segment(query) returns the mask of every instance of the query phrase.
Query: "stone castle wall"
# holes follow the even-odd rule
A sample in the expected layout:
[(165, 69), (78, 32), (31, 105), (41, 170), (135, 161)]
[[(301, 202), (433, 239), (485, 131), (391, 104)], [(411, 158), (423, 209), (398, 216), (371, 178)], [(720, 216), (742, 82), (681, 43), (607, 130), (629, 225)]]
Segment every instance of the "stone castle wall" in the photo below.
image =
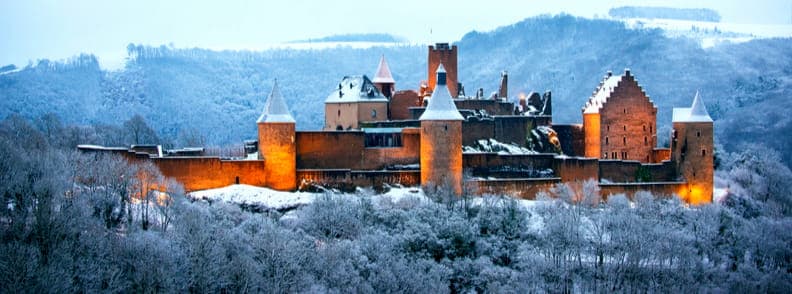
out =
[(327, 132), (296, 132), (297, 158), (297, 169), (341, 169), (364, 170), (380, 170), (392, 165), (399, 165), (414, 164), (419, 162), (419, 149), (420, 139), (417, 129), (404, 128), (402, 132), (402, 147), (389, 147), (365, 148), (365, 133), (361, 131)]
[(600, 179), (606, 181), (619, 183), (632, 182), (667, 182), (679, 180), (675, 170), (675, 164), (670, 161), (665, 161), (661, 163), (653, 164), (646, 164), (636, 161), (608, 160), (599, 160), (599, 171)]
[(267, 186), (265, 166), (264, 160), (222, 160), (217, 157), (163, 157), (161, 158), (152, 158), (153, 163), (158, 167), (163, 175), (167, 177), (173, 178), (182, 184), (187, 192), (192, 191), (223, 187), (235, 184), (246, 184), (256, 186)]

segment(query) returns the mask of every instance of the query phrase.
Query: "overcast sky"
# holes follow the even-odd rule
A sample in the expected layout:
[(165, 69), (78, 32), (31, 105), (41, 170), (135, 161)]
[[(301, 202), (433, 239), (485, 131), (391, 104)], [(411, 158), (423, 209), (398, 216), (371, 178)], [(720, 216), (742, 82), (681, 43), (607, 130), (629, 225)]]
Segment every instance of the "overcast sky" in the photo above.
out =
[(608, 8), (626, 5), (683, 7), (688, 8), (713, 8), (721, 14), (723, 22), (773, 24), (792, 24), (792, 0), (761, 0), (757, 1), (715, 0), (695, 1), (691, 0), (649, 1), (624, 0), (610, 1), (540, 1), (521, 0), (449, 1), (403, 0), (396, 1), (358, 0), (334, 1), (304, 1), (300, 0), (268, 1), (232, 0), (210, 2), (182, 0), (174, 1), (140, 0), (117, 1), (113, 0), (0, 0), (0, 65), (9, 64), (25, 65), (28, 61), (41, 58), (60, 59), (84, 52), (105, 56), (123, 56), (127, 43), (154, 45), (172, 44), (178, 47), (199, 47), (219, 49), (255, 49), (287, 41), (350, 33), (388, 33), (407, 38), (411, 42), (427, 43), (456, 41), (471, 30), (486, 31), (539, 14), (566, 12), (575, 15), (589, 17), (607, 14)]

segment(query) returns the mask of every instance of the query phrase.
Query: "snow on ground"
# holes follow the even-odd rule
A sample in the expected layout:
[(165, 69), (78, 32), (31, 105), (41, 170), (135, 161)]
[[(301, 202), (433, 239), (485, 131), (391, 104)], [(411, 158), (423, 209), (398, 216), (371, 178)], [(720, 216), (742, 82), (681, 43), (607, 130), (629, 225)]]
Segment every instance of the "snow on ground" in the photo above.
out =
[(193, 199), (206, 200), (211, 202), (220, 201), (244, 205), (280, 210), (292, 208), (311, 203), (313, 199), (322, 193), (298, 192), (284, 192), (271, 189), (240, 184), (241, 185), (231, 185), (226, 187), (192, 192), (188, 195)]
[(792, 37), (792, 25), (784, 24), (775, 25), (765, 24), (745, 24), (712, 22), (683, 20), (631, 18), (622, 20), (629, 28), (656, 28), (663, 29), (666, 35), (673, 37), (682, 36), (694, 38), (699, 40), (703, 48), (707, 48), (712, 47), (721, 43), (737, 43), (746, 42), (758, 38), (769, 38), (780, 37), (785, 38)]
[[(257, 208), (263, 211), (270, 210), (286, 211), (311, 203), (315, 199), (325, 193), (299, 192), (289, 192), (277, 191), (272, 189), (240, 184), (219, 188), (192, 192), (188, 196), (194, 199), (215, 202), (219, 201)], [(380, 194), (371, 194), (371, 190), (359, 189), (357, 193), (336, 193), (341, 197), (357, 198), (370, 196), (372, 201), (381, 208), (403, 207), (418, 203), (431, 201), (420, 187), (410, 187), (392, 186), (387, 192)], [(497, 197), (473, 197), (470, 202), (474, 205), (481, 205), (487, 201), (497, 201)], [(531, 209), (536, 206), (537, 201), (517, 199), (518, 203), (526, 209)]]
[(723, 203), (723, 201), (728, 194), (728, 188), (714, 188), (713, 197), (713, 203)]
[(476, 145), (472, 146), (463, 146), (463, 152), (468, 153), (475, 153), (496, 152), (500, 154), (536, 154), (538, 153), (529, 149), (512, 144), (503, 143), (493, 139), (482, 139), (477, 141)]

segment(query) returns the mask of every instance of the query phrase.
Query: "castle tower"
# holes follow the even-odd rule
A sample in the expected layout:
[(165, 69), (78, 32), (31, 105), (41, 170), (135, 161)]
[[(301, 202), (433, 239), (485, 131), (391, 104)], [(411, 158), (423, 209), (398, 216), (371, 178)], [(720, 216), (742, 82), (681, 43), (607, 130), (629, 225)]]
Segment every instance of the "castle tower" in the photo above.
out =
[(384, 55), (382, 55), (376, 72), (372, 81), (374, 84), (384, 96), (390, 99), (395, 91), (395, 81), (392, 76), (388, 65), (385, 59)]
[(276, 190), (289, 191), (296, 189), (296, 156), (295, 133), (295, 120), (291, 115), (280, 93), (276, 80), (267, 101), (263, 112), (257, 121), (258, 129), (259, 158), (265, 160), (265, 174), (266, 186)]
[(462, 124), (463, 118), (456, 107), (446, 84), (447, 80), (446, 70), (440, 63), (435, 74), (436, 87), (429, 101), (426, 109), (419, 119), (421, 124), (420, 139), (420, 157), (421, 185), (425, 187), (433, 185), (440, 186), (449, 185), (457, 195), (462, 195)]
[(585, 141), (585, 156), (594, 158), (624, 160), (632, 160), (647, 163), (653, 162), (653, 153), (657, 143), (656, 136), (656, 118), (657, 108), (649, 97), (643, 90), (628, 68), (623, 75), (614, 75), (609, 71), (591, 96), (583, 109), (583, 126)]
[(713, 142), (713, 121), (708, 113), (701, 97), (697, 91), (691, 108), (673, 108), (673, 130), (671, 136), (672, 160), (676, 163), (677, 173), (687, 181), (687, 186), (678, 192), (681, 198), (688, 203), (693, 204), (711, 203), (713, 195), (714, 157)]
[(428, 79), (428, 87), (429, 91), (433, 91), (437, 83), (435, 72), (438, 68), (440, 64), (443, 64), (446, 71), (446, 85), (452, 97), (458, 97), (458, 91), (457, 60), (457, 46), (455, 45), (449, 47), (449, 43), (438, 43), (434, 46), (429, 45), (428, 56), (428, 69), (427, 73)]
[(508, 73), (505, 71), (503, 71), (502, 74), (499, 88), (498, 93), (498, 98), (504, 99), (508, 99)]

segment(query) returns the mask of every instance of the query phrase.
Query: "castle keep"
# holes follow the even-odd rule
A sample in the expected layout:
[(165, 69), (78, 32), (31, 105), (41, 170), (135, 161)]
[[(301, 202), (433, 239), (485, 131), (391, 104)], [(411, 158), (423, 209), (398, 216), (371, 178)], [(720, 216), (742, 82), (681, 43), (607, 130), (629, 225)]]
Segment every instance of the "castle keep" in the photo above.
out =
[(650, 191), (657, 194), (678, 195), (690, 204), (711, 203), (713, 188), (713, 124), (702, 99), (697, 92), (690, 108), (674, 108), (669, 148), (658, 148), (657, 143), (656, 107), (629, 69), (620, 74), (607, 73), (582, 108), (583, 124), (552, 124), (551, 92), (522, 95), (515, 102), (508, 98), (508, 72), (501, 73), (499, 89), (487, 97), (480, 88), (467, 96), (457, 70), (457, 46), (441, 43), (428, 47), (427, 78), (415, 89), (399, 90), (383, 55), (372, 80), (365, 75), (345, 76), (325, 99), (325, 123), (322, 131), (298, 131), (276, 81), (258, 120), (258, 139), (246, 143), (246, 157), (228, 159), (201, 155), (201, 149), (164, 151), (158, 146), (136, 146), (121, 148), (82, 145), (78, 148), (86, 152), (118, 152), (134, 160), (150, 160), (158, 166), (164, 175), (180, 181), (188, 191), (216, 188), (240, 183), (287, 191), (315, 186), (351, 189), (357, 186), (381, 187), (388, 184), (417, 185), (428, 187), (446, 187), (455, 194), (470, 193), (475, 194), (496, 193), (528, 198), (561, 182), (576, 184), (592, 178), (599, 184), (603, 196), (618, 193), (631, 195), (639, 191)]

